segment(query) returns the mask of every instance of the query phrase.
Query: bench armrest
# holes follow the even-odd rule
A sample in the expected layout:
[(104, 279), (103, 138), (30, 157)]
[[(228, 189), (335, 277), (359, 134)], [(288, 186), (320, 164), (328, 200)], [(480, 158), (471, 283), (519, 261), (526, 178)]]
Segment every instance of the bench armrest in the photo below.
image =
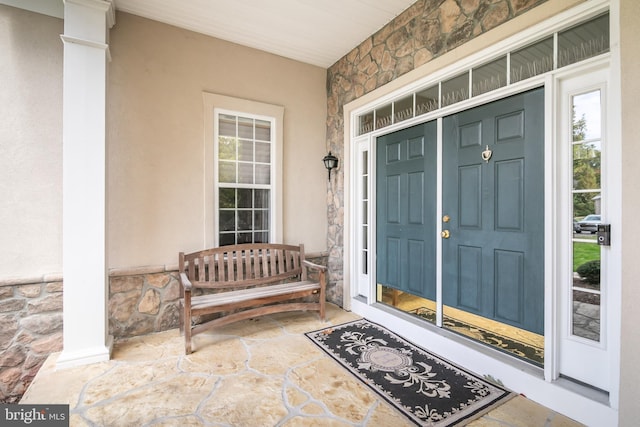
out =
[(310, 262), (311, 261), (304, 260), (303, 265), (304, 265), (309, 268), (320, 271), (326, 271), (327, 269), (327, 267), (325, 266)]
[(183, 287), (186, 292), (190, 292), (193, 286), (192, 284), (185, 273), (180, 273), (180, 280)]

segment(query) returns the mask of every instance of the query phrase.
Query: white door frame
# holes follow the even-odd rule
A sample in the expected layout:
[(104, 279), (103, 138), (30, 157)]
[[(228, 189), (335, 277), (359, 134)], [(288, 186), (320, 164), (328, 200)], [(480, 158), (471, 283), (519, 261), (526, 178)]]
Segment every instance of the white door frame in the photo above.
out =
[[(558, 284), (562, 277), (556, 256), (566, 249), (560, 244), (551, 244), (562, 231), (554, 217), (558, 210), (557, 175), (560, 165), (555, 152), (557, 148), (554, 137), (557, 88), (554, 76), (575, 72), (600, 62), (618, 63), (617, 29), (611, 27), (611, 53), (604, 58), (600, 57), (582, 62), (542, 77), (493, 92), (416, 119), (406, 121), (356, 138), (356, 119), (358, 115), (425, 84), (425, 79), (391, 85), (400, 89), (382, 88), (363, 98), (369, 102), (356, 101), (345, 107), (345, 122), (348, 132), (345, 136), (345, 171), (351, 188), (345, 188), (345, 213), (347, 217), (345, 238), (345, 306), (370, 318), (374, 318), (391, 327), (401, 328), (407, 337), (415, 336), (425, 338), (425, 333), (441, 354), (481, 373), (492, 371), (516, 384), (527, 384), (525, 391), (530, 398), (579, 420), (589, 419), (592, 424), (596, 418), (607, 424), (616, 419), (619, 354), (619, 339), (620, 323), (618, 318), (610, 316), (607, 329), (612, 351), (610, 364), (611, 386), (608, 398), (588, 393), (557, 380), (559, 374), (557, 353), (548, 353), (543, 374), (526, 370), (517, 364), (506, 363), (498, 356), (479, 350), (469, 352), (469, 346), (416, 326), (376, 305), (374, 275), (367, 274), (369, 294), (358, 296), (364, 287), (357, 285), (358, 278), (349, 259), (357, 260), (358, 250), (354, 237), (357, 227), (350, 212), (358, 201), (349, 197), (358, 184), (359, 177), (348, 172), (357, 170), (355, 146), (369, 150), (369, 171), (375, 162), (371, 155), (376, 137), (421, 122), (436, 119), (460, 109), (472, 107), (544, 84), (546, 130), (545, 153), (545, 192), (546, 196), (545, 251), (545, 348), (556, 349), (558, 341), (557, 324), (559, 318), (557, 300)], [(609, 2), (595, 1), (556, 15), (544, 22), (520, 33), (519, 38), (531, 37), (547, 29), (592, 13), (594, 9), (606, 8)], [(614, 166), (603, 180), (607, 182), (612, 215), (609, 222), (620, 224), (620, 191), (613, 188), (620, 187), (620, 175)], [(428, 74), (432, 80), (455, 74), (452, 68), (458, 71), (482, 57), (493, 56), (487, 49), (473, 54), (451, 66)], [(614, 106), (608, 109), (609, 117), (619, 110), (620, 95), (612, 83), (608, 101)], [(618, 261), (608, 267), (608, 281), (615, 284), (620, 282), (620, 266)], [(619, 288), (610, 295), (609, 313), (620, 312)], [(619, 127), (614, 117), (609, 121), (608, 140), (618, 140)], [(609, 147), (608, 160), (609, 164), (619, 164), (620, 146)], [(617, 22), (617, 4), (611, 7), (612, 22)], [(620, 233), (613, 227), (612, 238), (620, 242)], [(369, 270), (375, 265), (375, 256), (369, 256)], [(611, 245), (612, 258), (620, 247)], [(497, 43), (491, 51), (500, 51), (501, 45)], [(370, 208), (373, 212), (372, 196), (370, 184)], [(387, 94), (376, 97), (376, 92), (383, 92), (387, 89)], [(376, 224), (374, 217), (369, 224)], [(515, 43), (510, 39), (504, 43)], [(441, 168), (441, 157), (437, 165)], [(442, 198), (438, 193), (438, 204)]]

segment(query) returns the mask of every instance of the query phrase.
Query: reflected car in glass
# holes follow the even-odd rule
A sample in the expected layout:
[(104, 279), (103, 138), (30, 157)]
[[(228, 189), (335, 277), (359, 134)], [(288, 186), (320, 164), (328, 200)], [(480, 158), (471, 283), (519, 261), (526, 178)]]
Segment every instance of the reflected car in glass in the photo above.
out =
[(599, 215), (592, 214), (587, 216), (577, 223), (577, 227), (575, 229), (577, 233), (588, 232), (594, 234), (597, 232), (598, 226), (601, 222), (601, 216)]

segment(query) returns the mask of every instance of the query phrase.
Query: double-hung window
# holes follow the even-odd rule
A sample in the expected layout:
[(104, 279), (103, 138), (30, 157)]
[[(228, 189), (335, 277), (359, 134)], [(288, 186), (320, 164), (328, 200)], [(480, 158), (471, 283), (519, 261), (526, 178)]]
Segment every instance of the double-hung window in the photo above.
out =
[(218, 246), (245, 243), (265, 243), (271, 241), (271, 214), (274, 176), (274, 142), (275, 122), (274, 118), (243, 113), (216, 109), (214, 113), (215, 129), (215, 199)]
[(245, 243), (282, 242), (283, 226), (283, 145), (284, 107), (245, 99), (203, 92), (204, 120), (204, 247)]

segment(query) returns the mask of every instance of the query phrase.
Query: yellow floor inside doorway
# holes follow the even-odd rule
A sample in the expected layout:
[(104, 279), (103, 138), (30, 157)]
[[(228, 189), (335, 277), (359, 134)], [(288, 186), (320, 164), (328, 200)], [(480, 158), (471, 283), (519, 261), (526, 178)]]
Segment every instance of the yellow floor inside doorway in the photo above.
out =
[[(543, 366), (544, 348), (544, 336), (489, 319), (453, 307), (443, 306), (443, 328), (447, 329), (495, 348), (506, 353), (524, 360), (538, 366)], [(435, 301), (430, 300), (385, 286), (378, 285), (378, 301), (410, 314), (414, 315), (435, 324), (435, 317), (436, 305)]]

